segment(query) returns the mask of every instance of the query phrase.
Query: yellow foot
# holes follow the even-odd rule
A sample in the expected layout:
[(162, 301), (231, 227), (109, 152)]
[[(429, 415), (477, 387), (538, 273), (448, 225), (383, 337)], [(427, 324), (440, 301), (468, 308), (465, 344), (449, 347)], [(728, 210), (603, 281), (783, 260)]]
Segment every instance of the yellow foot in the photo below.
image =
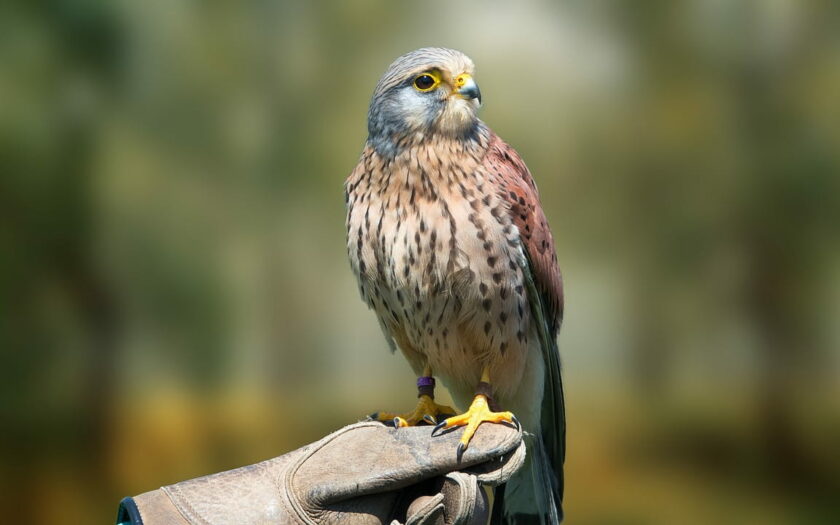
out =
[(456, 414), (455, 410), (448, 406), (437, 404), (429, 395), (422, 395), (418, 398), (418, 402), (414, 411), (403, 414), (397, 414), (385, 412), (378, 412), (371, 415), (371, 419), (383, 422), (393, 422), (395, 427), (400, 427), (415, 426), (422, 422), (432, 425), (437, 424), (437, 416)]
[(466, 425), (466, 427), (458, 445), (457, 454), (459, 461), (462, 455), (480, 424), (484, 422), (501, 423), (509, 423), (514, 425), (518, 428), (520, 427), (519, 423), (515, 416), (510, 412), (492, 412), (489, 407), (488, 400), (485, 395), (479, 394), (475, 397), (470, 407), (466, 413), (449, 418), (437, 425), (433, 430), (432, 435), (435, 435), (438, 431), (455, 427)]

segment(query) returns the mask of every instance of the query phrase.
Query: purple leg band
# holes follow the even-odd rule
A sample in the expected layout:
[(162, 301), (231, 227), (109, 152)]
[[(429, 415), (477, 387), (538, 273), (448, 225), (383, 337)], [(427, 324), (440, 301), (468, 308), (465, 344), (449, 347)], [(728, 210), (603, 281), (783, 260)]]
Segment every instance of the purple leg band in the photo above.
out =
[(418, 387), (429, 386), (434, 387), (435, 385), (435, 381), (434, 377), (428, 376), (421, 376), (423, 377), (418, 377), (417, 381), (417, 385)]
[(418, 397), (425, 395), (430, 397), (430, 398), (434, 399), (435, 378), (428, 376), (424, 376), (422, 377), (418, 377), (417, 381), (418, 393)]

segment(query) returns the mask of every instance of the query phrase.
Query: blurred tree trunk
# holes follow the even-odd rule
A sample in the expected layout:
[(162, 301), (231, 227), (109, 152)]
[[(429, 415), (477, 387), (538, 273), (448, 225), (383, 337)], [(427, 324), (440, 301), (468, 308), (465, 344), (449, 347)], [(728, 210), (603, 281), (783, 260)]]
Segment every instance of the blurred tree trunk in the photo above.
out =
[[(832, 236), (831, 206), (837, 206), (837, 189), (827, 146), (814, 137), (797, 95), (797, 79), (803, 78), (809, 58), (823, 42), (812, 41), (810, 36), (821, 32), (805, 28), (821, 22), (812, 20), (797, 27), (788, 27), (786, 45), (769, 45), (771, 28), (754, 23), (761, 18), (760, 3), (741, 12), (744, 26), (750, 28), (744, 38), (740, 56), (733, 71), (735, 105), (742, 128), (740, 135), (745, 174), (741, 196), (742, 224), (740, 235), (746, 251), (748, 271), (744, 288), (745, 302), (754, 322), (760, 360), (758, 371), (758, 422), (769, 469), (776, 479), (788, 486), (793, 479), (813, 483), (822, 468), (810, 458), (795, 411), (812, 392), (820, 392), (826, 379), (828, 349), (822, 347), (819, 320), (825, 287), (829, 277), (826, 272), (825, 241)], [(800, 19), (809, 15), (799, 8)]]
[[(117, 376), (116, 371), (118, 315), (116, 298), (108, 284), (97, 256), (98, 214), (95, 199), (95, 161), (103, 117), (118, 85), (119, 61), (123, 49), (120, 45), (120, 26), (113, 10), (105, 4), (96, 6), (61, 4), (52, 9), (51, 25), (63, 49), (66, 66), (59, 74), (67, 91), (72, 90), (76, 81), (81, 82), (93, 100), (79, 111), (69, 110), (63, 121), (60, 161), (53, 174), (57, 180), (66, 181), (57, 187), (76, 188), (65, 212), (76, 221), (77, 228), (71, 230), (73, 237), (55, 248), (56, 275), (63, 283), (71, 303), (78, 309), (89, 346), (82, 371), (80, 450), (84, 451), (84, 461), (89, 462), (93, 476), (89, 483), (99, 488), (100, 494), (106, 494), (110, 484), (110, 437), (117, 393)], [(59, 92), (60, 97), (73, 96)]]
[[(19, 1), (14, 19), (52, 51), (37, 55), (41, 62), (29, 69), (23, 66), (14, 79), (17, 89), (39, 104), (18, 123), (23, 130), (34, 122), (43, 122), (48, 130), (0, 137), (0, 156), (5, 166), (0, 194), (3, 223), (2, 240), (13, 252), (2, 258), (4, 303), (0, 305), (4, 326), (0, 326), (0, 343), (11, 365), (3, 371), (13, 374), (4, 381), (0, 392), (16, 401), (3, 411), (4, 438), (13, 448), (13, 486), (7, 487), (8, 506), (21, 506), (30, 510), (44, 507), (43, 490), (35, 465), (46, 462), (56, 470), (69, 460), (75, 471), (90, 475), (81, 482), (109, 496), (109, 435), (116, 391), (115, 367), (117, 318), (114, 298), (96, 262), (96, 221), (94, 185), (94, 162), (102, 108), (97, 106), (111, 85), (115, 68), (117, 27), (104, 6), (66, 4), (38, 6)], [(81, 385), (81, 389), (63, 391), (61, 396), (53, 396), (53, 385)]]
[(663, 158), (662, 149), (668, 130), (663, 118), (668, 118), (661, 110), (664, 95), (670, 95), (671, 84), (661, 82), (679, 76), (689, 54), (683, 35), (674, 33), (672, 19), (677, 4), (666, 0), (653, 0), (626, 6), (621, 18), (629, 29), (637, 49), (633, 55), (639, 62), (636, 66), (641, 71), (637, 105), (632, 111), (636, 120), (627, 131), (629, 139), (634, 145), (625, 166), (620, 167), (618, 185), (628, 204), (627, 217), (632, 220), (626, 234), (629, 238), (626, 257), (631, 261), (627, 269), (631, 288), (627, 315), (632, 318), (628, 360), (628, 368), (633, 386), (652, 406), (660, 406), (666, 400), (674, 359), (674, 346), (668, 331), (668, 311), (671, 307), (670, 289), (673, 265), (669, 266), (671, 254), (679, 250), (663, 234), (663, 226), (671, 220), (669, 208), (680, 177), (686, 175), (669, 159)]

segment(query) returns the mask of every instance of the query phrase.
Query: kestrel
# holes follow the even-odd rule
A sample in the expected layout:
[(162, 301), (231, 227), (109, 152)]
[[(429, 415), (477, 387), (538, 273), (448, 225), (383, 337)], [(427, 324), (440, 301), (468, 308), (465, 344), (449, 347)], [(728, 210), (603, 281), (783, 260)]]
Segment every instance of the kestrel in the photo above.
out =
[[(563, 467), (565, 452), (565, 420), (562, 384), (556, 338), (563, 312), (563, 288), (553, 240), (531, 174), (518, 154), (477, 117), (482, 97), (474, 78), (474, 63), (460, 51), (441, 48), (422, 48), (395, 59), (374, 89), (368, 115), (368, 138), (359, 162), (345, 182), (347, 242), (350, 261), (364, 301), (374, 310), (391, 349), (399, 348), (418, 376), (418, 407), (403, 415), (379, 413), (374, 416), (384, 421), (393, 419), (398, 426), (438, 422), (433, 432), (458, 426), (466, 426), (456, 454), (461, 455), (481, 422), (520, 424), (530, 434), (528, 463), (497, 495), (494, 515), (510, 522), (558, 523), (562, 517)], [(470, 407), (461, 415), (434, 402), (435, 375), (442, 380), (458, 405)]]

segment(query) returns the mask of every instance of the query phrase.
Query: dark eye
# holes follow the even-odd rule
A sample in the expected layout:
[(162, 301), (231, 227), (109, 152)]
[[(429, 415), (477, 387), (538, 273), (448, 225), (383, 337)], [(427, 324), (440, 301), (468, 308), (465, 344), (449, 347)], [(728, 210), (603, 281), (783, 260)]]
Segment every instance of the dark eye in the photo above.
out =
[(426, 74), (422, 74), (414, 80), (414, 86), (421, 91), (425, 91), (430, 89), (434, 86), (436, 82), (434, 78), (430, 75)]

